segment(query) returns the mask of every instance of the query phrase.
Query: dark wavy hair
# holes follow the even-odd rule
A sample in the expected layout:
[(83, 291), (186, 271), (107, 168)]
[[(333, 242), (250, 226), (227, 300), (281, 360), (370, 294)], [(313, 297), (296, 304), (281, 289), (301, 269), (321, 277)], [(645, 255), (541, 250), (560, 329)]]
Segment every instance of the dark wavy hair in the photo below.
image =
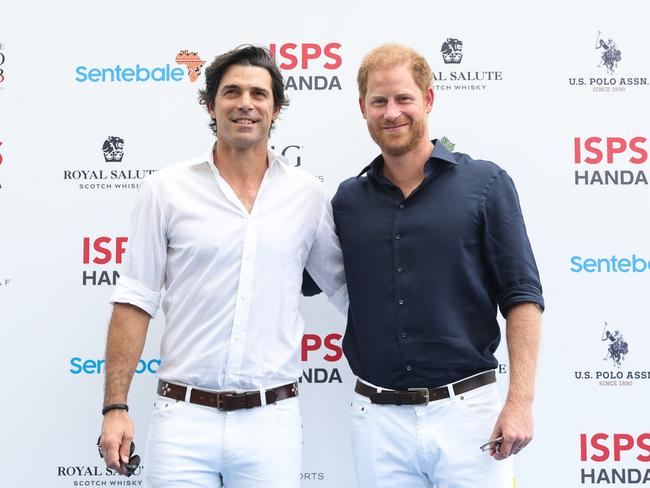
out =
[[(268, 49), (251, 45), (242, 45), (234, 49), (218, 56), (205, 70), (206, 88), (198, 90), (198, 97), (199, 103), (209, 109), (213, 108), (215, 97), (224, 74), (230, 66), (236, 65), (260, 67), (266, 69), (271, 76), (274, 111), (289, 106), (289, 101), (285, 94), (283, 77), (271, 53)], [(215, 135), (217, 134), (216, 120), (212, 119), (209, 125)], [(270, 129), (274, 128), (273, 121)]]

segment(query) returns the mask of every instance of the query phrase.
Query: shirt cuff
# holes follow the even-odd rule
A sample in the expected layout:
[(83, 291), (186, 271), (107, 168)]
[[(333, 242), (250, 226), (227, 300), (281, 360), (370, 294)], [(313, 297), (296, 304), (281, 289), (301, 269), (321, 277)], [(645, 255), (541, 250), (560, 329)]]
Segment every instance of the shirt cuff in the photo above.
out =
[(122, 275), (116, 284), (116, 288), (109, 301), (111, 304), (120, 303), (128, 303), (136, 306), (142, 309), (153, 318), (155, 317), (159, 306), (161, 292), (157, 292), (149, 289), (137, 281)]
[(347, 286), (348, 285), (344, 284), (331, 296), (327, 299), (345, 316), (343, 317), (347, 317), (348, 313), (348, 308), (349, 302)]
[(509, 289), (499, 301), (499, 307), (504, 318), (505, 318), (509, 310), (514, 306), (523, 303), (533, 303), (537, 304), (542, 312), (545, 310), (545, 303), (541, 291), (536, 287), (529, 285), (519, 285)]

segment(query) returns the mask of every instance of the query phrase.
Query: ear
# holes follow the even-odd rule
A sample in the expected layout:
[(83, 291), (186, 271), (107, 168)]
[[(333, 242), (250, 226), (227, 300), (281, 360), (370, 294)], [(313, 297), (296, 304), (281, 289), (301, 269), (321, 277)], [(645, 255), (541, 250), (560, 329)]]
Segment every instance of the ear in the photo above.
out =
[(426, 92), (425, 95), (425, 102), (426, 112), (429, 113), (431, 112), (434, 100), (434, 92), (433, 87), (429, 87)]
[(359, 106), (363, 116), (363, 118), (367, 120), (367, 114), (364, 99), (361, 97), (359, 97)]
[(276, 109), (274, 106), (274, 110), (272, 116), (272, 120), (275, 121), (278, 117), (281, 110), (281, 106), (278, 106)]
[(211, 118), (214, 119), (216, 118), (216, 115), (214, 111), (214, 101), (213, 103), (209, 103), (207, 109), (208, 107), (208, 112)]

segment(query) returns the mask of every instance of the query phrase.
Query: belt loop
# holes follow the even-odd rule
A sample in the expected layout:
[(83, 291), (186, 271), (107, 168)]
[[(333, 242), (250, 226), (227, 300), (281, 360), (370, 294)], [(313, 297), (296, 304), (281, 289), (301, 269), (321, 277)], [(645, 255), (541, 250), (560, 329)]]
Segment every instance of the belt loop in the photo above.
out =
[(266, 397), (266, 389), (262, 388), (259, 389), (260, 401), (261, 402), (260, 406), (264, 406), (267, 404)]
[(454, 391), (453, 383), (448, 383), (450, 384), (445, 385), (448, 391), (450, 400), (453, 402), (457, 401), (456, 400), (455, 398), (456, 396), (456, 395)]
[(192, 387), (188, 385), (189, 386), (186, 386), (185, 396), (184, 400), (186, 403), (190, 403), (190, 400)]

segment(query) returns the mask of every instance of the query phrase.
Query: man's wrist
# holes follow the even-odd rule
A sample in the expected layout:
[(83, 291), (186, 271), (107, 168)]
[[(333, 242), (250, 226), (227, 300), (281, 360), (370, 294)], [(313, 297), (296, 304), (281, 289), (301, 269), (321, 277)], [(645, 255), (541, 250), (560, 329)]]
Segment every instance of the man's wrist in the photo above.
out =
[(115, 410), (125, 410), (127, 413), (129, 410), (129, 406), (125, 403), (112, 403), (105, 405), (102, 409), (102, 415), (104, 415), (110, 411)]

